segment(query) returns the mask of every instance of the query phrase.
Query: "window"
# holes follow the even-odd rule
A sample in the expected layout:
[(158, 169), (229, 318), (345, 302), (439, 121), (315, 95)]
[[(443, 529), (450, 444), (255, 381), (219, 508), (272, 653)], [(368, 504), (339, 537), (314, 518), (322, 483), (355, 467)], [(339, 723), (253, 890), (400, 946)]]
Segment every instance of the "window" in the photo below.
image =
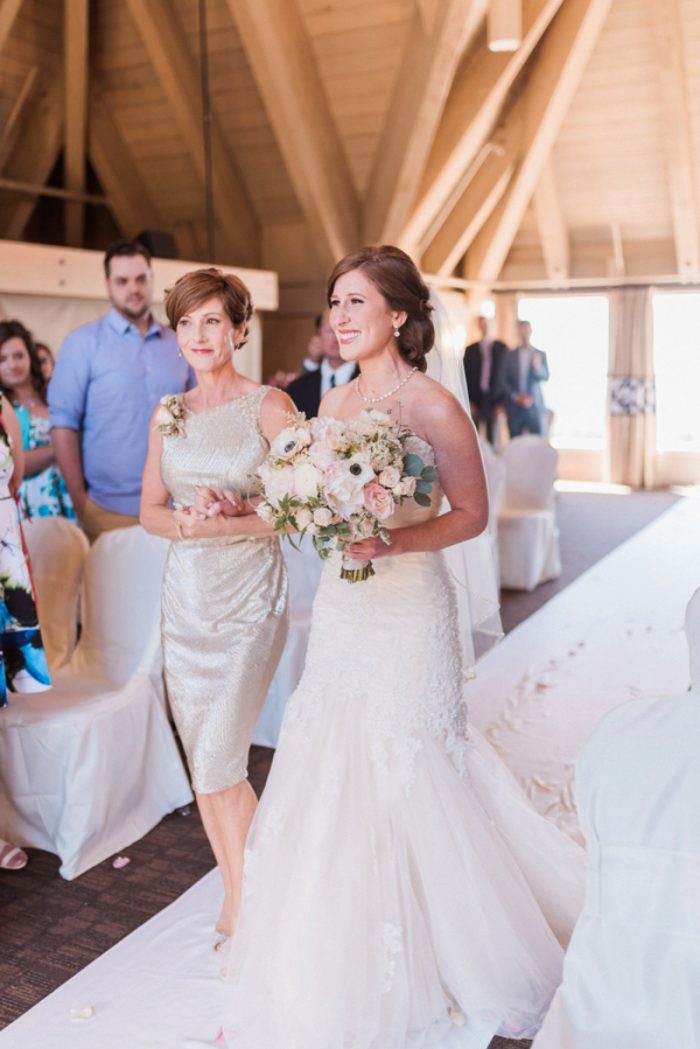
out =
[(652, 297), (653, 319), (653, 352), (657, 400), (657, 446), (660, 451), (700, 451), (700, 292), (655, 292)]
[(571, 448), (602, 448), (605, 444), (608, 361), (608, 341), (609, 303), (606, 295), (567, 295), (562, 294), (554, 296), (519, 296), (518, 315), (532, 324), (532, 344), (546, 353), (551, 377), (543, 388), (546, 406), (555, 413), (550, 438), (555, 446)]

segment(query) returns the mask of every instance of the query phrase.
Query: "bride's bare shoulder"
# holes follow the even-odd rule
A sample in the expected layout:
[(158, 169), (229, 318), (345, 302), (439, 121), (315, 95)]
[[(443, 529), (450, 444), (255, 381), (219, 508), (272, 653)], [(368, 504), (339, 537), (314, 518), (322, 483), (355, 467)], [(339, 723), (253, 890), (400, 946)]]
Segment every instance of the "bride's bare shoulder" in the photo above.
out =
[(447, 418), (465, 414), (463, 407), (454, 395), (443, 385), (425, 374), (421, 374), (413, 392), (420, 404), (421, 409), (436, 417), (444, 416)]

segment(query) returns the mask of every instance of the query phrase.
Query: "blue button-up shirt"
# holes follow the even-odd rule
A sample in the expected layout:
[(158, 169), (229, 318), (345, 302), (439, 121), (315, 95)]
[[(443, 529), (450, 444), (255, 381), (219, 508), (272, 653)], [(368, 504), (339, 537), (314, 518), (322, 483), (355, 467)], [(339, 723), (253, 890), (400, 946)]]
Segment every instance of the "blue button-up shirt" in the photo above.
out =
[(81, 433), (83, 468), (89, 499), (110, 511), (138, 515), (143, 470), (147, 451), (150, 415), (156, 404), (163, 395), (181, 392), (194, 385), (192, 373), (184, 359), (179, 357), (175, 332), (156, 323), (151, 324), (144, 335), (113, 308), (107, 315), (72, 332), (62, 344), (48, 390), (50, 426), (70, 428)]

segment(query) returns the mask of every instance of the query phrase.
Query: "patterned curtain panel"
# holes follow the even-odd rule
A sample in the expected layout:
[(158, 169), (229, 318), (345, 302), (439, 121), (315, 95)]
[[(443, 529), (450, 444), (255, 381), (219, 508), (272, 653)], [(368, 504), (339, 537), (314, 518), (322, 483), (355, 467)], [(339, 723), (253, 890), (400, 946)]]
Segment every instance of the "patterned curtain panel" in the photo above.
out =
[(608, 445), (608, 471), (611, 482), (630, 485), (635, 488), (652, 488), (656, 438), (656, 406), (652, 348), (652, 323), (651, 296), (648, 288), (628, 288), (611, 294), (610, 325), (610, 351)]

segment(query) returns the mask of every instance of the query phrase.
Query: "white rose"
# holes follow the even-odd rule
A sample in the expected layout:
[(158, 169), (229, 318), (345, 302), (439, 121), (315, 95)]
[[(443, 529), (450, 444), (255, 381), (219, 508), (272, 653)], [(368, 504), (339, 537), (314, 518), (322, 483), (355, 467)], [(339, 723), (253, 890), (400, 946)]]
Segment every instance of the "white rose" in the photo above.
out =
[(309, 448), (309, 458), (318, 469), (325, 471), (336, 458), (334, 451), (323, 441), (314, 441)]
[(321, 507), (314, 510), (313, 517), (314, 524), (320, 527), (328, 527), (332, 522), (333, 515), (332, 515), (331, 510), (326, 507)]
[(401, 475), (398, 469), (393, 466), (388, 466), (379, 474), (379, 483), (385, 487), (391, 489), (395, 488), (399, 483), (401, 479)]
[(296, 510), (294, 514), (299, 531), (302, 531), (308, 528), (312, 521), (312, 512), (307, 508), (303, 507)]
[(262, 502), (257, 505), (255, 509), (258, 516), (267, 523), (273, 523), (275, 516), (273, 508), (267, 502)]
[(157, 426), (167, 426), (173, 422), (173, 418), (171, 413), (165, 405), (160, 404), (156, 413), (155, 422)]
[(403, 479), (396, 487), (395, 492), (398, 496), (407, 497), (412, 497), (415, 491), (417, 478), (408, 476)]
[(258, 472), (263, 483), (265, 496), (272, 505), (276, 507), (284, 497), (296, 494), (294, 484), (295, 471), (293, 466), (289, 465), (282, 468), (276, 468), (267, 463), (263, 463)]
[(308, 461), (303, 461), (294, 466), (294, 485), (296, 493), (300, 499), (305, 500), (311, 499), (316, 497), (318, 493), (319, 484), (321, 480), (321, 474), (314, 464)]

